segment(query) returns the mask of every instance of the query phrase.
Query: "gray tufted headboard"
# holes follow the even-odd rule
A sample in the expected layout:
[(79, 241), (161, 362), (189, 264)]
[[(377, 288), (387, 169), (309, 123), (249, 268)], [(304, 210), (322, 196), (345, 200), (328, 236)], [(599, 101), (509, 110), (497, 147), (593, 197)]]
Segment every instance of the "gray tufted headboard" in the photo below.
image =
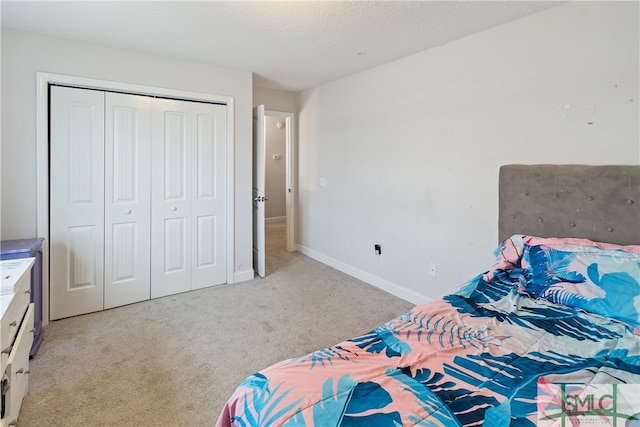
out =
[(499, 237), (500, 241), (514, 234), (525, 234), (543, 237), (581, 237), (603, 242), (640, 245), (640, 165), (630, 166), (619, 165), (605, 166), (575, 165), (505, 165), (500, 168), (499, 187)]

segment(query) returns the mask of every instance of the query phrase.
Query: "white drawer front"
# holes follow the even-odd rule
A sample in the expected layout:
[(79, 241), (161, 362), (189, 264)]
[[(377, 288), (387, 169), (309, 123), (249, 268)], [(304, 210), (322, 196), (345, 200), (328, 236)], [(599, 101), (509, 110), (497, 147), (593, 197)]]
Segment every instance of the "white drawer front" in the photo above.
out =
[(5, 420), (13, 421), (17, 419), (21, 404), (24, 396), (28, 391), (29, 363), (29, 353), (33, 341), (34, 323), (34, 304), (29, 304), (29, 307), (11, 352), (9, 356), (7, 370), (10, 374), (10, 385), (6, 399), (6, 405)]
[(2, 317), (0, 336), (0, 348), (2, 360), (2, 372), (4, 372), (9, 356), (8, 352), (16, 336), (25, 312), (29, 305), (30, 297), (30, 274), (25, 274), (19, 281), (16, 287), (16, 292), (9, 306)]

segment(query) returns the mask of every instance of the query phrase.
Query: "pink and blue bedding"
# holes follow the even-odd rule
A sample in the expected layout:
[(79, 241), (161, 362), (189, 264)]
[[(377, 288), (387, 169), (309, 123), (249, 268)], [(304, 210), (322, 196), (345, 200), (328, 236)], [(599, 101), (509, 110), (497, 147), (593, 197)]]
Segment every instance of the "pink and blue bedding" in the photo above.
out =
[(495, 252), (496, 260), (490, 269), (439, 300), (427, 302), (363, 335), (313, 353), (283, 361), (254, 374), (242, 382), (226, 404), (218, 420), (217, 426), (477, 426), (535, 426), (540, 412), (539, 387), (549, 384), (640, 384), (640, 246), (620, 246), (594, 242), (584, 239), (546, 239), (529, 236), (515, 235), (503, 242)]

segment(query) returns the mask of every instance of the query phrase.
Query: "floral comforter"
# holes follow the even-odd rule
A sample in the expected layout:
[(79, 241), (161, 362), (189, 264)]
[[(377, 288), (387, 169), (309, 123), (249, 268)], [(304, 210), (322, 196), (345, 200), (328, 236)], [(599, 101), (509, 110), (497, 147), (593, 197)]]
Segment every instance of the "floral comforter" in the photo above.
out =
[[(571, 412), (565, 394), (544, 391), (559, 390), (560, 384), (640, 384), (640, 246), (620, 247), (578, 239), (543, 239), (518, 235), (506, 240), (496, 251), (496, 261), (489, 271), (478, 276), (451, 294), (419, 306), (364, 335), (312, 353), (281, 362), (256, 373), (241, 383), (225, 406), (218, 420), (217, 426), (470, 426), (486, 424), (490, 426), (518, 426), (551, 425), (569, 415), (575, 426), (586, 412), (595, 413), (606, 426), (612, 420), (609, 412), (601, 412), (584, 396), (578, 401), (580, 411)], [(640, 393), (613, 409), (625, 416), (617, 421), (619, 426), (640, 416)], [(599, 400), (594, 400), (609, 409), (616, 400)]]

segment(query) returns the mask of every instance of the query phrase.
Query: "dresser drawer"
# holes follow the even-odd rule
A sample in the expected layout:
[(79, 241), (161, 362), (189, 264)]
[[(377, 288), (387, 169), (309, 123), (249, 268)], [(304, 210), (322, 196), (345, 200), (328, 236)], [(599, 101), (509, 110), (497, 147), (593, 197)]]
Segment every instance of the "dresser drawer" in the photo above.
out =
[(17, 420), (21, 404), (24, 397), (28, 390), (29, 370), (29, 354), (33, 340), (34, 324), (34, 304), (30, 304), (16, 338), (11, 352), (9, 356), (6, 370), (9, 376), (10, 384), (9, 388), (5, 397), (5, 415), (4, 419), (9, 425), (13, 422)]
[(0, 348), (2, 360), (2, 371), (3, 373), (9, 356), (8, 353), (17, 335), (26, 310), (30, 302), (30, 274), (24, 274), (16, 285), (16, 291), (12, 299), (2, 317), (0, 328)]

